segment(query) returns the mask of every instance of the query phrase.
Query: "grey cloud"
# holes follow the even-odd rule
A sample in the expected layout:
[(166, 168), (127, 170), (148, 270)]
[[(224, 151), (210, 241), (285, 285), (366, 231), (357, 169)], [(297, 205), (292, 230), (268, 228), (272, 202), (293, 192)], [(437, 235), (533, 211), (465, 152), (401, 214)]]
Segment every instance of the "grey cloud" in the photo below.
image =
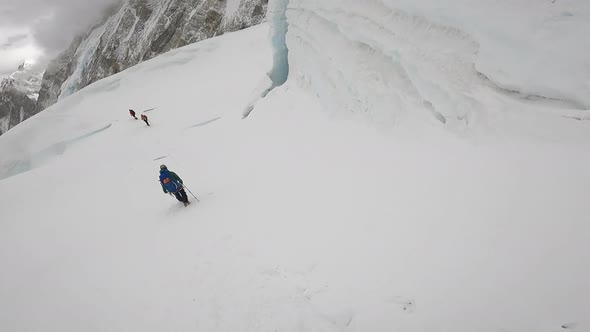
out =
[(9, 76), (11, 74), (17, 69), (20, 64), (19, 62), (0, 62), (0, 81), (5, 78)]
[(37, 45), (43, 49), (47, 55), (53, 56), (65, 49), (75, 36), (86, 31), (91, 25), (104, 16), (106, 8), (121, 2), (121, 0), (22, 0), (18, 1), (8, 0), (0, 0), (0, 27), (17, 27), (30, 29)]
[(14, 73), (14, 68), (10, 69), (6, 68), (2, 68), (4, 67), (0, 65), (0, 81), (5, 78), (9, 76), (13, 71)]
[(29, 35), (25, 34), (16, 34), (18, 35), (14, 35), (10, 36), (4, 41), (0, 45), (0, 50), (2, 50), (10, 48), (18, 45), (22, 42), (26, 41)]
[(5, 77), (9, 74), (16, 70), (18, 66), (26, 59), (38, 56), (40, 51), (39, 49), (34, 47), (34, 42), (31, 35), (25, 31), (21, 30), (6, 30), (0, 28), (0, 79)]

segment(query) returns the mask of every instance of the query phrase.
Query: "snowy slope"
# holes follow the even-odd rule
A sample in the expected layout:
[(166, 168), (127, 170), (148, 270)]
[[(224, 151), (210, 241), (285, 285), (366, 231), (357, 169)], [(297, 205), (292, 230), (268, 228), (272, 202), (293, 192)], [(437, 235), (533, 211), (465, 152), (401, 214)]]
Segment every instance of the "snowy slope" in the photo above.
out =
[[(507, 108), (508, 113), (461, 136), (427, 115), (410, 117), (393, 131), (323, 107), (313, 86), (300, 85), (297, 74), (258, 103), (248, 118), (242, 121), (242, 110), (266, 83), (273, 60), (267, 27), (261, 26), (180, 48), (88, 86), (0, 137), (0, 151), (10, 158), (0, 160), (0, 331), (532, 331), (587, 330), (590, 324), (589, 220), (586, 201), (590, 194), (590, 123), (543, 111), (548, 106), (522, 102), (529, 109)], [(201, 201), (186, 208), (161, 192), (156, 176), (161, 162), (178, 173)], [(127, 108), (148, 112), (152, 128), (128, 117)], [(499, 98), (492, 92), (480, 92), (483, 102)], [(334, 54), (344, 54), (349, 50), (334, 43)], [(529, 116), (537, 106), (538, 116)]]

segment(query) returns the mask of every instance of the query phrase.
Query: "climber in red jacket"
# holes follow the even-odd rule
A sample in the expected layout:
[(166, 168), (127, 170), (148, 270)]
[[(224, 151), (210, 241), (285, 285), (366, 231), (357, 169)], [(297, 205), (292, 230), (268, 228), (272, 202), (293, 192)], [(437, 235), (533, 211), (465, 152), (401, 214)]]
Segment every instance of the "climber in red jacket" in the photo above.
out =
[(142, 113), (141, 118), (149, 127), (151, 125), (149, 124), (147, 115), (143, 114)]

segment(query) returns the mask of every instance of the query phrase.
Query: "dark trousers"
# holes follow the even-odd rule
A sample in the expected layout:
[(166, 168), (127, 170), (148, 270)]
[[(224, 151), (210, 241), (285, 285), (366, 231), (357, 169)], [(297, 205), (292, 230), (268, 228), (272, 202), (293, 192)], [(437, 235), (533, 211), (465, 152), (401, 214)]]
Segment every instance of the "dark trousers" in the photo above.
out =
[(149, 126), (150, 126), (149, 122), (147, 121), (149, 120), (144, 120), (145, 123)]
[(184, 203), (184, 202), (188, 202), (188, 198), (186, 193), (184, 189), (181, 189), (180, 191), (173, 193), (177, 200)]

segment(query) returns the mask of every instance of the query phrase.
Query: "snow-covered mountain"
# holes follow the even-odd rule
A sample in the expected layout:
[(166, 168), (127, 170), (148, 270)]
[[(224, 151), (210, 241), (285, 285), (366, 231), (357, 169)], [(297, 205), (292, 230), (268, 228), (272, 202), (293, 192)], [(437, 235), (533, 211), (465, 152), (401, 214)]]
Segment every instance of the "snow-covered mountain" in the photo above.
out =
[[(480, 10), (467, 0), (302, 1), (269, 2), (269, 23), (178, 48), (96, 82), (65, 98), (0, 137), (0, 331), (428, 331), (488, 331), (583, 332), (590, 326), (590, 265), (590, 223), (587, 200), (590, 195), (590, 125), (584, 91), (589, 72), (582, 54), (587, 45), (579, 34), (588, 34), (589, 6), (581, 1), (479, 0)], [(188, 209), (163, 192), (157, 180), (161, 163), (178, 173), (196, 198)], [(150, 117), (151, 127), (128, 116), (127, 107)], [(526, 53), (526, 67), (516, 66)]]
[[(20, 122), (54, 104), (60, 98), (71, 95), (80, 89), (94, 82), (119, 72), (160, 54), (179, 47), (228, 32), (239, 30), (261, 23), (265, 19), (268, 0), (189, 0), (126, 0), (113, 10), (113, 14), (104, 18), (84, 35), (74, 39), (70, 46), (48, 65), (42, 80), (39, 79), (37, 67), (34, 75), (26, 79), (17, 78), (10, 85), (16, 87), (18, 91), (25, 91), (29, 98), (35, 102), (35, 107), (11, 88), (9, 93), (4, 95), (0, 110), (0, 135)], [(30, 73), (29, 69), (21, 73)]]
[[(71, 95), (80, 89), (94, 82), (119, 72), (160, 54), (179, 47), (228, 32), (246, 28), (260, 23), (265, 19), (268, 0), (142, 0), (125, 0), (115, 9), (113, 14), (106, 17), (92, 28), (83, 36), (76, 37), (71, 45), (47, 66), (47, 70), (27, 63), (3, 83), (4, 90), (0, 91), (0, 135), (24, 120), (52, 105), (60, 98)], [(23, 98), (20, 92), (24, 92), (34, 104)]]
[(18, 69), (7, 78), (3, 79), (0, 85), (0, 135), (24, 120), (32, 116), (36, 113), (35, 103), (38, 97), (38, 92), (41, 86), (42, 79), (44, 70), (42, 66), (29, 62), (23, 62)]
[(230, 31), (234, 31), (258, 24), (265, 18), (267, 0), (231, 0), (227, 1), (209, 0), (125, 0), (114, 14), (93, 28), (84, 36), (76, 39), (71, 46), (48, 66), (39, 97), (38, 108), (41, 110), (55, 103), (58, 99), (72, 94), (89, 84), (116, 73), (167, 51)]
[(38, 93), (40, 89), (42, 83), (43, 75), (45, 70), (43, 65), (32, 62), (26, 61), (19, 66), (18, 70), (11, 74), (7, 80), (12, 81), (6, 84), (12, 84), (18, 90), (26, 93), (27, 97), (34, 101), (38, 100)]

